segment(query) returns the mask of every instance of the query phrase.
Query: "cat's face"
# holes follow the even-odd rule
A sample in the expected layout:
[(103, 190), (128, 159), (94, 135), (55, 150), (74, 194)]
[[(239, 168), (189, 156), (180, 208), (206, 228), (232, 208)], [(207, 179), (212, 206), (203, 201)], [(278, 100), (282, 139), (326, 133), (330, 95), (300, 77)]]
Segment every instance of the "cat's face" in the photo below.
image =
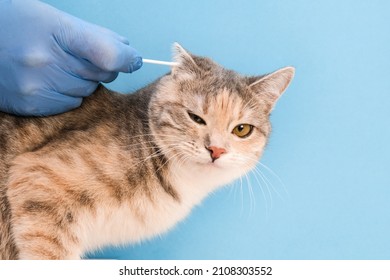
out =
[(234, 177), (242, 175), (254, 166), (259, 159), (263, 151), (270, 133), (269, 115), (275, 102), (288, 85), (294, 74), (294, 68), (285, 68), (272, 74), (260, 77), (243, 77), (232, 71), (224, 69), (208, 59), (191, 55), (176, 44), (176, 61), (180, 64), (173, 68), (171, 74), (164, 77), (159, 84), (158, 93), (153, 97), (150, 110), (151, 120), (151, 127), (159, 145), (169, 159), (189, 168), (193, 167), (195, 172), (201, 169), (206, 177), (208, 171), (218, 170)]

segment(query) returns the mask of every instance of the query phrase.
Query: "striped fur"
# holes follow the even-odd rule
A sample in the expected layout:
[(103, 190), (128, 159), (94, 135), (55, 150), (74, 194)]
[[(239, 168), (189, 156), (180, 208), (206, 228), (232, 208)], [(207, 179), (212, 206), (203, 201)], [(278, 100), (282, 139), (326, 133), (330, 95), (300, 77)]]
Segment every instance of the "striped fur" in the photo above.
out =
[[(269, 75), (257, 77), (243, 77), (231, 71), (223, 69), (209, 59), (191, 55), (176, 44), (176, 59), (180, 64), (172, 69), (171, 73), (133, 94), (124, 95), (115, 93), (100, 86), (92, 96), (85, 99), (80, 108), (60, 115), (42, 118), (22, 118), (0, 113), (0, 259), (79, 259), (87, 252), (104, 246), (135, 242), (165, 232), (186, 216), (193, 207), (212, 191), (249, 171), (260, 157), (270, 132), (269, 115), (276, 100), (285, 89), (293, 76), (293, 68), (286, 68)], [(249, 137), (242, 139), (232, 134), (233, 127), (242, 123), (248, 123), (256, 127)], [(212, 145), (222, 147), (228, 151), (215, 161), (211, 160), (209, 151), (205, 147)], [(203, 118), (208, 125), (198, 125), (188, 115), (189, 111)]]

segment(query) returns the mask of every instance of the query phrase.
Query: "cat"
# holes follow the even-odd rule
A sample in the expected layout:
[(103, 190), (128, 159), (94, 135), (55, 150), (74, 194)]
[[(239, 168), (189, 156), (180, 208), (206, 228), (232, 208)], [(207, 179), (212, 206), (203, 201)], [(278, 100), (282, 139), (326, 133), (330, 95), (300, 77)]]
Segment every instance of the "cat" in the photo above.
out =
[(94, 94), (86, 98), (80, 108), (58, 115), (47, 117), (18, 117), (0, 112), (0, 259), (79, 259), (89, 252), (105, 246), (136, 242), (165, 232), (187, 216), (191, 209), (211, 192), (250, 171), (260, 159), (271, 131), (269, 116), (276, 102), (292, 80), (295, 71), (293, 67), (286, 67), (270, 74), (259, 76), (243, 76), (223, 68), (208, 58), (193, 55), (176, 43), (174, 47), (174, 59), (177, 63), (170, 72), (144, 88), (132, 94), (118, 94), (100, 85)]

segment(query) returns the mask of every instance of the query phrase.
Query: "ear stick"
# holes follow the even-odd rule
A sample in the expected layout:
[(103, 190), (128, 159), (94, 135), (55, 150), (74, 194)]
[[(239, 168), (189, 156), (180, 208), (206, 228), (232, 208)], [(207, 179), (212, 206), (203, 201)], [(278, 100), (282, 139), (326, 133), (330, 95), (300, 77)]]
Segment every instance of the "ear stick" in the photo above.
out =
[(149, 59), (143, 59), (143, 63), (155, 64), (171, 66), (176, 66), (179, 64), (176, 62), (172, 62), (164, 61)]

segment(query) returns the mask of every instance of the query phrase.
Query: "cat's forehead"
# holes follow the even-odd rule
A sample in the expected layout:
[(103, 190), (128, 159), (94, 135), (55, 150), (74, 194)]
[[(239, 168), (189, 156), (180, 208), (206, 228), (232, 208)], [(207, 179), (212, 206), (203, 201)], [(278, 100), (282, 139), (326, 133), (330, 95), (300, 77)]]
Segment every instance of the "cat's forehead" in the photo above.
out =
[(196, 95), (199, 101), (199, 95), (202, 100), (211, 101), (220, 101), (225, 103), (228, 101), (237, 100), (235, 101), (241, 100), (245, 101), (251, 97), (251, 92), (248, 91), (248, 87), (243, 78), (234, 72), (220, 68), (216, 68), (203, 74), (195, 79), (181, 81), (179, 85), (179, 91), (185, 95)]
[(218, 71), (212, 71), (209, 75), (205, 75), (198, 79), (192, 81), (188, 81), (181, 87), (185, 96), (199, 105), (205, 106), (205, 113), (207, 113), (207, 107), (211, 107), (219, 111), (230, 110), (236, 107), (243, 106), (248, 103), (254, 103), (258, 100), (254, 98), (253, 92), (248, 89), (248, 86), (242, 77), (232, 71), (221, 69)]

